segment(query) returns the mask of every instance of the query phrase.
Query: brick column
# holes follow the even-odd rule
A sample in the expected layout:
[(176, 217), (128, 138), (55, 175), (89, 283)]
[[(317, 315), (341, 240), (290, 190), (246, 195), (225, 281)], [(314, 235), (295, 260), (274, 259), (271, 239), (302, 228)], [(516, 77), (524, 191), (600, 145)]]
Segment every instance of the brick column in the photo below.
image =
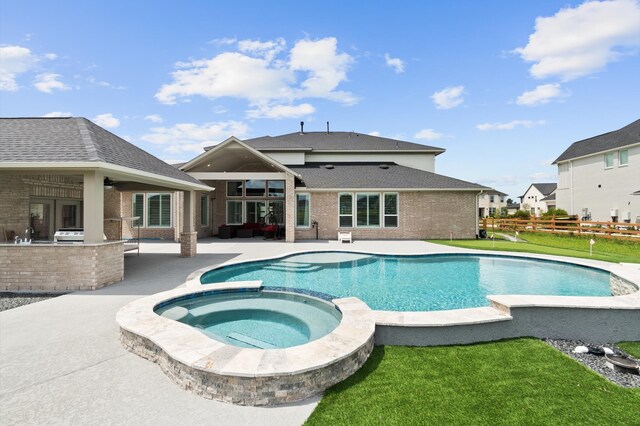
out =
[(182, 232), (180, 235), (180, 257), (192, 257), (196, 256), (197, 252), (197, 232)]

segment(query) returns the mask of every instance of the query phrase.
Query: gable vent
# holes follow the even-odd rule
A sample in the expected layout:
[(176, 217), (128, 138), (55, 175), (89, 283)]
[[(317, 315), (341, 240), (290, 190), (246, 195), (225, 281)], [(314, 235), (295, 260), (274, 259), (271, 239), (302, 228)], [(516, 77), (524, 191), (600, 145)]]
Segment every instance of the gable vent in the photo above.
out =
[(382, 169), (389, 169), (389, 165), (385, 164), (381, 164), (378, 166)]
[(324, 167), (327, 169), (334, 169), (334, 165), (330, 164), (326, 164)]

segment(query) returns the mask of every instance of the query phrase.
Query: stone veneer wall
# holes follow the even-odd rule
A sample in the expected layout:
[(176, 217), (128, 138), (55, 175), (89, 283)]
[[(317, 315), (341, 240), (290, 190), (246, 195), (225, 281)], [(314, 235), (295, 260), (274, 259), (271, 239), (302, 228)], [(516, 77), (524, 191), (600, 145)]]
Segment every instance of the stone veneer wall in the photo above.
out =
[(36, 244), (24, 245), (6, 244), (0, 245), (0, 288), (7, 291), (24, 290), (62, 291), (77, 290), (94, 290), (122, 280), (124, 276), (124, 248), (122, 242), (111, 242), (103, 244), (92, 245), (74, 244)]
[(374, 334), (360, 349), (349, 356), (321, 368), (305, 372), (283, 375), (250, 377), (226, 376), (192, 368), (169, 357), (164, 351), (149, 340), (121, 328), (121, 341), (125, 348), (144, 358), (156, 362), (170, 379), (183, 388), (203, 397), (240, 405), (267, 406), (294, 402), (316, 395), (353, 374), (365, 363), (373, 349), (374, 341)]
[(611, 291), (613, 296), (618, 296), (631, 294), (636, 292), (639, 290), (637, 286), (631, 282), (612, 273), (611, 272), (610, 281)]
[[(338, 230), (352, 232), (353, 239), (448, 239), (452, 237), (456, 239), (463, 239), (474, 238), (476, 233), (476, 192), (432, 191), (421, 191), (419, 192), (398, 192), (399, 224), (398, 228), (339, 228), (338, 203), (338, 192), (311, 192), (310, 211), (311, 221), (317, 221), (319, 228), (319, 239), (336, 239)], [(308, 239), (315, 239), (316, 230), (311, 228), (307, 229), (296, 228), (295, 240)]]

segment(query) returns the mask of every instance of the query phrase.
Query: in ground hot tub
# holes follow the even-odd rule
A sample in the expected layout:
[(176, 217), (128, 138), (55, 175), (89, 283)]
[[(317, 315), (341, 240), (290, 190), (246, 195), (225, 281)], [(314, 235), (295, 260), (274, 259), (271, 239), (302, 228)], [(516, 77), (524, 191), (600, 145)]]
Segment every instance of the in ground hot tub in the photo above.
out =
[(248, 348), (270, 349), (285, 348), (301, 345), (322, 337), (334, 330), (340, 322), (342, 315), (334, 304), (311, 296), (287, 292), (259, 290), (250, 292), (232, 293), (217, 293), (168, 301), (156, 307), (155, 312), (163, 317), (179, 321), (201, 331), (210, 337), (227, 344)]
[(369, 307), (357, 298), (344, 298), (327, 301), (300, 294), (262, 289), (259, 281), (222, 284), (213, 291), (184, 287), (142, 298), (128, 304), (119, 311), (116, 318), (121, 330), (121, 341), (128, 350), (157, 363), (170, 378), (185, 389), (204, 397), (242, 405), (273, 405), (297, 401), (316, 395), (351, 375), (363, 365), (371, 353), (374, 343), (375, 320)]

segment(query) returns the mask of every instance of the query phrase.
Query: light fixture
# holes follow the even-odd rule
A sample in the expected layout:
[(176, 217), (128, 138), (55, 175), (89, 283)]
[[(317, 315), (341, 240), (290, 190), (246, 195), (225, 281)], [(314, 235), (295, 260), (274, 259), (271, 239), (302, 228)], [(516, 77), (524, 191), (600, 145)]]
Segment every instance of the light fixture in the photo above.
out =
[(104, 188), (105, 190), (109, 190), (113, 188), (114, 186), (114, 182), (112, 181), (107, 177), (105, 177), (104, 182)]

